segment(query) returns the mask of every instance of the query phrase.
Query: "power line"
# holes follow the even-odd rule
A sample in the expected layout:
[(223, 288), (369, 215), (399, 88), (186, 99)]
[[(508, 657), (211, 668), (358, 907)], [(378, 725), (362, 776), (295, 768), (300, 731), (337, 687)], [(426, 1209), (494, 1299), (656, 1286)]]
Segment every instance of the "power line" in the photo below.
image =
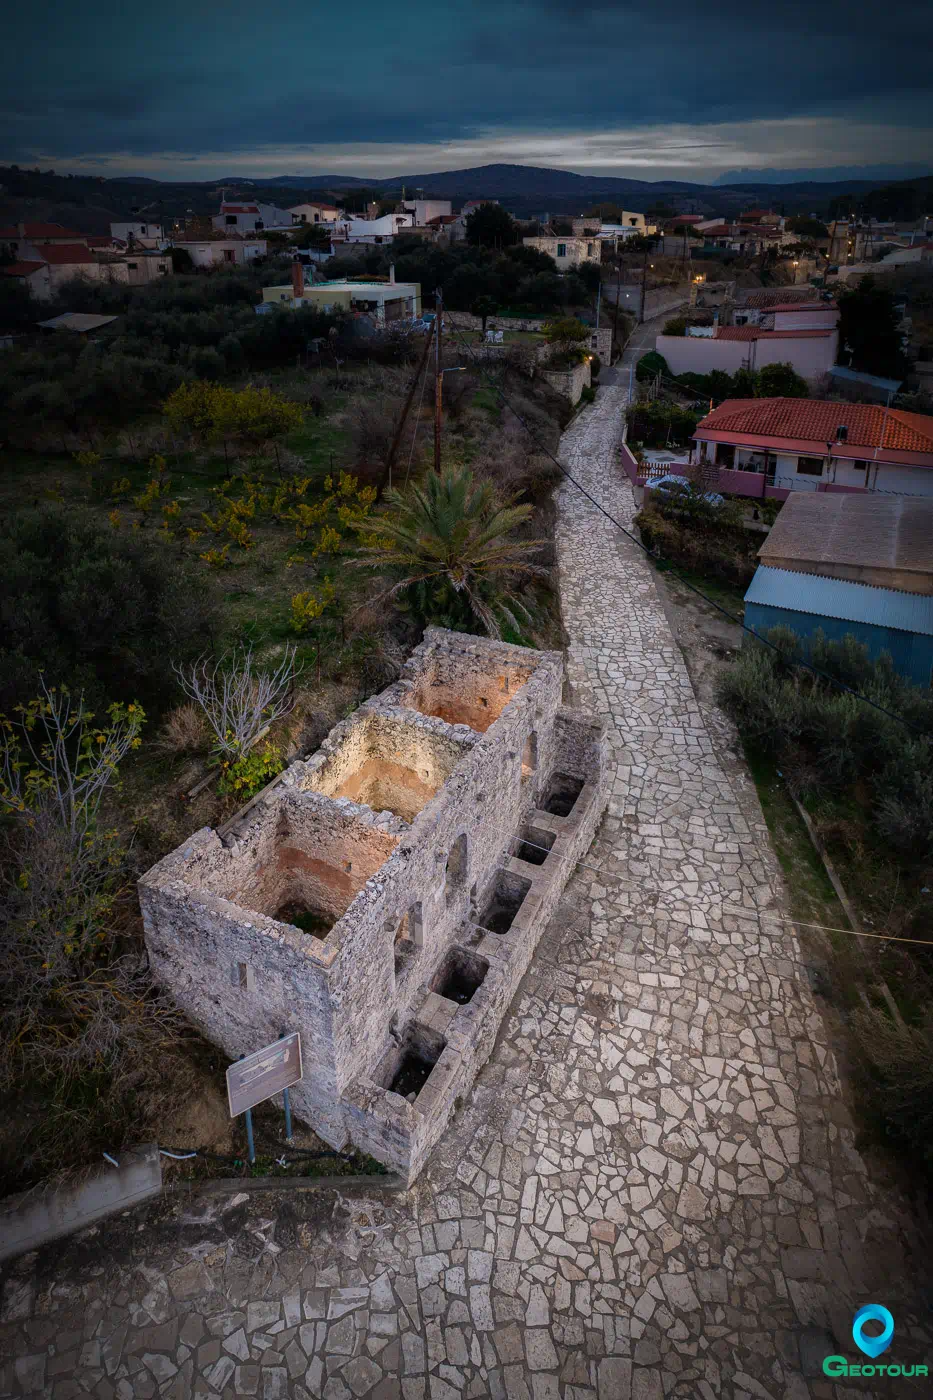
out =
[[(790, 657), (777, 645), (738, 618), (725, 607), (704, 593), (700, 588), (681, 577), (679, 582), (721, 613), (733, 623), (780, 656), (786, 664), (804, 668), (829, 684), (851, 695), (884, 715), (897, 721), (922, 737), (927, 737), (925, 732), (897, 713), (889, 710), (801, 657)], [(479, 374), (499, 396), (526, 431), (537, 449), (550, 459), (566, 479), (576, 487), (605, 518), (650, 558), (653, 552), (596, 500), (535, 434), (526, 421), (513, 405), (504, 391), (486, 372), (475, 358), (468, 343), (463, 340), (461, 331), (451, 323), (451, 330), (478, 368)]]

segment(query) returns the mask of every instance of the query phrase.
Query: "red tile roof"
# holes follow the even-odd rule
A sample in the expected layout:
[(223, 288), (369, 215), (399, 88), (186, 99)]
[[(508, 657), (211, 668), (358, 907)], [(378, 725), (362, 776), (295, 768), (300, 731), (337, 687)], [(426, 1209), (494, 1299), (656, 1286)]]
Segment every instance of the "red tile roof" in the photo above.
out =
[(100, 248), (111, 247), (116, 240), (109, 236), (104, 236), (89, 236), (84, 240), (89, 248)]
[(753, 326), (735, 327), (720, 327), (715, 338), (721, 340), (744, 341), (754, 341), (760, 339), (820, 337), (829, 337), (835, 334), (834, 328), (768, 330)]
[(221, 214), (231, 214), (260, 213), (257, 205), (235, 205), (226, 203), (221, 206)]
[[(66, 228), (58, 224), (50, 223), (24, 222), (25, 237), (29, 239), (58, 238), (69, 238), (82, 239), (85, 235), (75, 230)], [(0, 238), (7, 239), (17, 239), (23, 236), (19, 232), (16, 225), (0, 228)]]
[(43, 261), (53, 265), (92, 264), (95, 260), (91, 251), (83, 245), (69, 244), (49, 244), (41, 246)]
[(27, 277), (46, 266), (45, 262), (25, 260), (5, 265), (0, 265), (0, 274), (13, 277)]
[[(727, 400), (699, 423), (697, 430), (698, 437), (710, 433), (725, 433), (760, 437), (802, 440), (825, 447), (825, 443), (836, 441), (836, 428), (842, 424), (848, 428), (847, 445), (933, 455), (933, 416), (911, 413), (872, 405), (839, 403), (804, 399), (775, 398), (771, 399)], [(884, 424), (884, 443), (880, 442)]]

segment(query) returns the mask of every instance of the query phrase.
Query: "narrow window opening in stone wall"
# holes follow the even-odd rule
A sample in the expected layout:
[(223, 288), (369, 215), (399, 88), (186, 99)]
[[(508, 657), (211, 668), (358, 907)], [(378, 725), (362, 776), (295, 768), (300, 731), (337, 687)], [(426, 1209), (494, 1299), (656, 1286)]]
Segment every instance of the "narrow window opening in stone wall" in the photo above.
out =
[(509, 689), (508, 675), (504, 675), (499, 678), (500, 693), (508, 693)]
[(525, 779), (532, 776), (536, 772), (537, 766), (537, 734), (532, 730), (525, 743), (522, 758), (522, 778)]
[(420, 902), (413, 903), (394, 929), (394, 960), (396, 976), (423, 945), (422, 906)]
[(488, 708), (488, 698), (480, 695), (479, 700), (480, 705), (484, 708)]
[(349, 874), (352, 870), (352, 862), (347, 860), (344, 864), (344, 871)]
[(466, 834), (461, 834), (455, 842), (449, 853), (446, 866), (446, 893), (448, 903), (452, 902), (465, 883), (467, 876), (468, 846)]
[(234, 985), (241, 990), (248, 990), (250, 983), (249, 969), (247, 963), (237, 963), (234, 970)]

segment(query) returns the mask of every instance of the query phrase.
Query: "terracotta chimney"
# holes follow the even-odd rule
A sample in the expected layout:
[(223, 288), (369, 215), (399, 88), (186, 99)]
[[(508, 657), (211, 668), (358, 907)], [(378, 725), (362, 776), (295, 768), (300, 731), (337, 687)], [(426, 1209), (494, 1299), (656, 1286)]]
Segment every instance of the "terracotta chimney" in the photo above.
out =
[(292, 265), (292, 281), (293, 295), (297, 300), (302, 298), (304, 287), (304, 270), (302, 264), (295, 260)]

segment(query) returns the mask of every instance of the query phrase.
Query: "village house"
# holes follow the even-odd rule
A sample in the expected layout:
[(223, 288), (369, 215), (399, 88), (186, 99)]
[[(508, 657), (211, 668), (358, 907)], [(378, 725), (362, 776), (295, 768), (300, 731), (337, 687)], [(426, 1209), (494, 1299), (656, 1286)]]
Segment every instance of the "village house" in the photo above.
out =
[(601, 257), (601, 246), (598, 236), (586, 238), (541, 235), (534, 237), (525, 237), (521, 240), (524, 246), (534, 248), (550, 256), (556, 264), (559, 271), (567, 271), (577, 268), (587, 261), (599, 262)]
[(392, 242), (398, 234), (414, 226), (414, 215), (409, 212), (386, 214), (380, 217), (367, 218), (350, 216), (344, 216), (334, 225), (332, 238), (335, 243), (362, 244), (380, 245)]
[(787, 501), (759, 552), (760, 565), (745, 596), (745, 623), (759, 634), (781, 625), (805, 640), (820, 632), (831, 641), (850, 636), (866, 647), (873, 660), (887, 652), (899, 674), (923, 688), (933, 684), (933, 499), (867, 494), (798, 494)]
[(271, 205), (248, 201), (222, 201), (220, 213), (212, 218), (212, 226), (218, 232), (243, 234), (252, 233), (265, 229), (286, 229), (291, 227), (294, 221), (291, 212)]
[(96, 282), (123, 282), (137, 285), (172, 274), (172, 265), (169, 256), (142, 249), (127, 257), (112, 253), (113, 243), (111, 238), (79, 234), (54, 224), (20, 224), (13, 229), (0, 229), (0, 242), (16, 260), (0, 266), (0, 273), (20, 282), (39, 300), (48, 300), (64, 285), (78, 278)]
[(453, 218), (451, 200), (418, 198), (414, 200), (403, 200), (402, 209), (413, 214), (414, 227), (426, 227), (435, 219)]
[(288, 212), (292, 218), (293, 222), (301, 224), (310, 224), (333, 223), (340, 218), (341, 212), (339, 208), (331, 202), (315, 201), (308, 201), (291, 208)]
[(148, 248), (162, 249), (166, 242), (164, 231), (160, 223), (141, 221), (117, 221), (110, 224), (111, 238), (131, 246), (136, 245)]
[(52, 289), (49, 263), (38, 259), (18, 259), (11, 263), (0, 263), (0, 275), (19, 283), (23, 286), (38, 300), (48, 300), (52, 295)]
[(355, 279), (338, 279), (306, 284), (304, 267), (297, 262), (292, 265), (292, 280), (291, 284), (270, 286), (263, 289), (263, 304), (283, 305), (293, 309), (308, 307), (328, 314), (340, 311), (369, 317), (375, 326), (384, 326), (396, 321), (417, 319), (422, 313), (421, 287), (419, 283), (396, 283), (394, 266), (390, 267), (389, 278)]
[(199, 239), (173, 238), (171, 246), (188, 251), (196, 268), (207, 268), (226, 265), (241, 265), (265, 256), (267, 249), (266, 239), (244, 236), (219, 236)]
[(773, 497), (785, 499), (794, 491), (823, 492), (878, 492), (933, 498), (933, 417), (875, 405), (787, 398), (727, 400), (700, 421), (694, 434), (700, 462), (708, 465), (707, 476), (721, 491), (754, 498)]

